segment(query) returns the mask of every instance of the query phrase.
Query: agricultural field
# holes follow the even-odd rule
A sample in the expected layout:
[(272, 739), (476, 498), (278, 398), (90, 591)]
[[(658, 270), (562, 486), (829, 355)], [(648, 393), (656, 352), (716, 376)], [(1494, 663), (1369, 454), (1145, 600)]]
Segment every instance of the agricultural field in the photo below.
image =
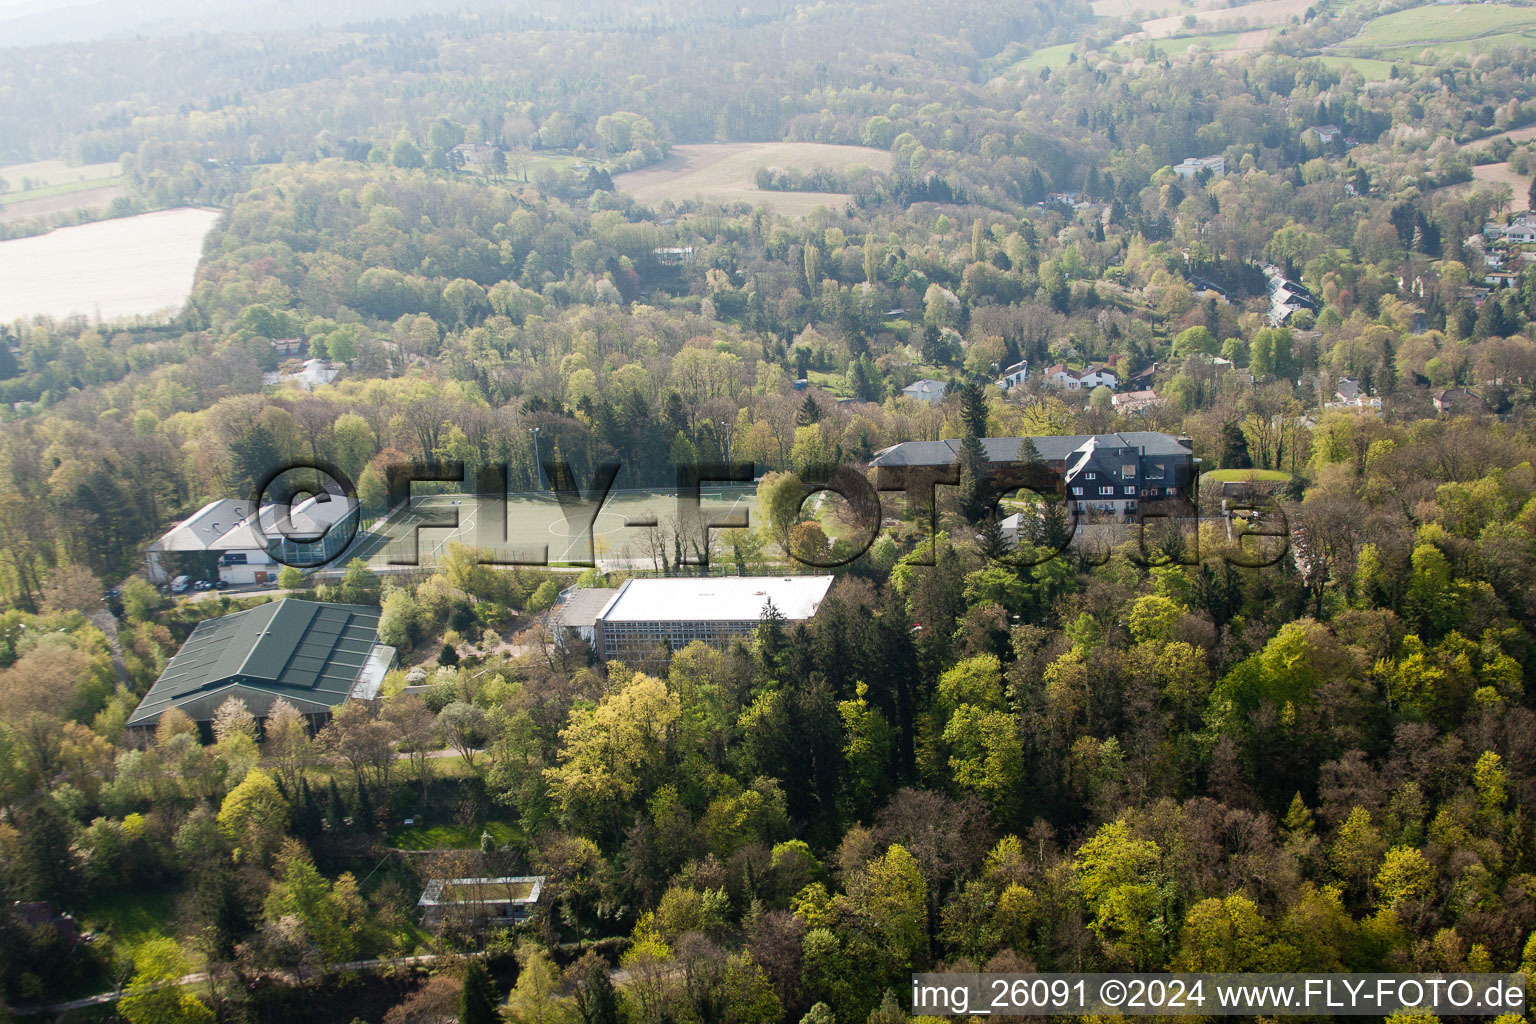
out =
[(1516, 173), (1507, 162), (1474, 166), (1472, 173), (1475, 181), (1495, 185), (1507, 185), (1511, 191), (1510, 212), (1518, 213), (1529, 209), (1529, 191), (1532, 178)]
[[(1254, 32), (1236, 32), (1196, 34), (1159, 39), (1154, 44), (1159, 55), (1171, 57), (1184, 55), (1198, 46), (1212, 53), (1239, 53), (1262, 48), (1264, 38), (1253, 39), (1267, 36), (1268, 29), (1261, 29)], [(1121, 59), (1130, 59), (1144, 51), (1148, 40), (1132, 37), (1130, 42), (1123, 41), (1110, 50), (1111, 55)]]
[(23, 190), (24, 185), (33, 190), (68, 185), (77, 187), (82, 183), (120, 177), (121, 168), (118, 162), (110, 162), (72, 166), (60, 160), (45, 160), (41, 161), (0, 166), (0, 179), (7, 183), (5, 197), (12, 199)]
[(60, 185), (19, 195), (0, 196), (0, 223), (11, 222), (58, 214), (67, 214), (79, 210), (104, 210), (116, 199), (127, 196), (127, 189), (118, 183), (78, 189)]
[(1167, 16), (1182, 10), (1181, 6), (1168, 0), (1092, 0), (1091, 9), (1096, 18), (1114, 18), (1123, 17), (1135, 19), (1142, 19)]
[[(1517, 213), (1529, 209), (1530, 176), (1516, 173), (1507, 161), (1472, 165), (1473, 182), (1454, 185), (1447, 188), (1465, 192), (1480, 184), (1507, 185), (1511, 191), (1511, 199), (1508, 211)], [(1459, 148), (1464, 151), (1478, 152), (1487, 149), (1497, 140), (1505, 138), (1518, 145), (1536, 138), (1536, 125), (1529, 125), (1464, 143)]]
[(58, 160), (47, 160), (0, 167), (0, 182), (4, 183), (0, 193), (0, 223), (87, 209), (103, 209), (115, 199), (126, 194), (119, 163), (106, 163), (72, 166)]
[(1430, 56), (1453, 56), (1485, 51), (1497, 45), (1519, 43), (1536, 46), (1536, 9), (1502, 4), (1471, 4), (1452, 6), (1424, 6), (1385, 15), (1368, 22), (1359, 34), (1331, 49), (1335, 51), (1393, 58), (1421, 58), (1428, 50)]
[(873, 148), (810, 143), (732, 143), (679, 145), (660, 163), (614, 177), (615, 185), (642, 203), (681, 202), (697, 199), (725, 204), (742, 202), (764, 206), (784, 215), (803, 216), (822, 206), (840, 208), (848, 198), (840, 193), (763, 191), (756, 187), (755, 176), (758, 169), (772, 167), (807, 171), (824, 166), (840, 171), (862, 166), (878, 171), (890, 171), (891, 153)]
[[(1144, 21), (1140, 32), (1128, 37), (1126, 41), (1166, 38), (1188, 32), (1209, 33), (1259, 29), (1288, 23), (1292, 17), (1301, 18), (1311, 4), (1308, 0), (1257, 0), (1257, 2), (1226, 8), (1180, 13)], [(1187, 25), (1185, 20), (1191, 16), (1195, 19), (1195, 25)]]
[(188, 207), (59, 229), (43, 235), (0, 242), (0, 323), (39, 314), (62, 318), (76, 313), (105, 319), (146, 316), (179, 307), (190, 290), (201, 254), (203, 240), (220, 216), (220, 211)]

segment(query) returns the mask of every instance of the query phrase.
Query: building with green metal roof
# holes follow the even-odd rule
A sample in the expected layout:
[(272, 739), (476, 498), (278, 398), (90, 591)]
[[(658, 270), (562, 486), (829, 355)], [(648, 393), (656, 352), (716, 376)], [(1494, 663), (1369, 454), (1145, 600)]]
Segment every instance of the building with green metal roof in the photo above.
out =
[(168, 708), (176, 707), (196, 722), (210, 722), (217, 708), (231, 697), (240, 698), (258, 719), (265, 717), (278, 698), (287, 701), (317, 724), (348, 698), (376, 698), (384, 675), (394, 663), (395, 649), (377, 642), (379, 607), (284, 599), (200, 623), (169, 663), (129, 719), (128, 726), (153, 727)]

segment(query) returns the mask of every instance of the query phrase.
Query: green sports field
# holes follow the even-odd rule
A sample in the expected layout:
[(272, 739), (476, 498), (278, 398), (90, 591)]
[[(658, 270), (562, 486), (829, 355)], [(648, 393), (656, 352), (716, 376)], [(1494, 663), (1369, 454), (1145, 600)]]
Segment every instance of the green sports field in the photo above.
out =
[[(360, 538), (347, 558), (362, 557), (374, 568), (418, 564), (427, 568), (439, 562), (451, 543), (493, 551), (500, 560), (527, 564), (604, 562), (645, 565), (653, 560), (659, 542), (670, 560), (673, 556), (673, 539), (687, 514), (671, 490), (614, 490), (594, 514), (591, 506), (562, 507), (550, 492), (516, 493), (504, 503), (465, 494), (441, 494), (413, 498), (409, 507), (398, 510), (370, 534)], [(756, 495), (752, 485), (705, 484), (701, 489), (696, 524), (684, 532), (699, 538), (704, 524), (718, 528), (709, 530), (712, 553), (722, 551), (719, 528), (735, 525), (758, 525), (752, 513)]]

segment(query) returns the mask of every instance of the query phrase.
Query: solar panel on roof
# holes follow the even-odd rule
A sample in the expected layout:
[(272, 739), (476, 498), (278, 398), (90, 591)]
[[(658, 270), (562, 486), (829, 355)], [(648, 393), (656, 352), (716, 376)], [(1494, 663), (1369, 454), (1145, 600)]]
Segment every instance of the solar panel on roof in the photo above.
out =
[(201, 721), (232, 692), (249, 697), (252, 712), (262, 716), (274, 698), (287, 692), (289, 698), (302, 706), (322, 710), (346, 698), (374, 647), (379, 612), (358, 606), (340, 606), (287, 599), (200, 623), (161, 675), (129, 720), (138, 723), (150, 721), (170, 705), (184, 706)]

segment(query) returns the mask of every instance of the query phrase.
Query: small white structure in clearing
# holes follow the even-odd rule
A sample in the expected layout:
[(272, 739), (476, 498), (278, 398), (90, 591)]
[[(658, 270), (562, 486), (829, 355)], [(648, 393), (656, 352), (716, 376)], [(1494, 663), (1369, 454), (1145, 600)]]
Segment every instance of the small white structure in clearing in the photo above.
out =
[(537, 904), (542, 893), (545, 876), (509, 876), (505, 877), (430, 879), (418, 903), (425, 924), (435, 925), (448, 915), (460, 915), (468, 920), (514, 923), (525, 921), (531, 908)]

